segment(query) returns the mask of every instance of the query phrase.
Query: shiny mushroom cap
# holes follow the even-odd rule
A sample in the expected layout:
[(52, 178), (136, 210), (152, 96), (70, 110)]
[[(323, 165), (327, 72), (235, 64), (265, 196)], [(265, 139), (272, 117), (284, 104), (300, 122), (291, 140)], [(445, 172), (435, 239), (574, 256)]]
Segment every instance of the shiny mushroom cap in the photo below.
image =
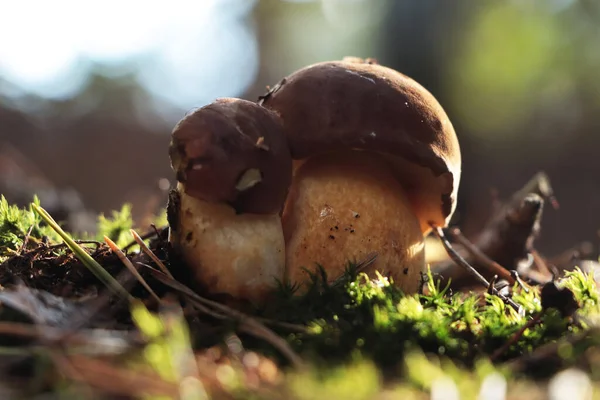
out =
[(186, 194), (195, 198), (209, 202), (230, 204), (238, 213), (273, 214), (281, 211), (291, 182), (292, 170), (292, 160), (280, 120), (276, 114), (250, 101), (231, 98), (222, 98), (187, 115), (173, 129), (169, 152), (172, 167)]
[(394, 174), (404, 187), (424, 233), (430, 230), (430, 223), (446, 226), (456, 208), (456, 199), (461, 173), (461, 155), (458, 140), (448, 116), (433, 95), (414, 80), (392, 69), (378, 64), (370, 59), (364, 60), (350, 57), (343, 60), (319, 63), (300, 69), (285, 78), (260, 99), (259, 103), (281, 116), (293, 159), (303, 159), (325, 153), (351, 149), (378, 152), (388, 159), (394, 170)]

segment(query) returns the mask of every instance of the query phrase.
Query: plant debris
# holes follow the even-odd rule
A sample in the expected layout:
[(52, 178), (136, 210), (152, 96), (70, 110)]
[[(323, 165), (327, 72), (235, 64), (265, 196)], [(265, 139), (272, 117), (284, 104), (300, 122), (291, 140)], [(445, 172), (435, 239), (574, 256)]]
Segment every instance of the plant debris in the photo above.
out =
[[(434, 265), (423, 278), (423, 289), (420, 294), (404, 295), (387, 276), (364, 274), (364, 268), (378, 257), (373, 253), (357, 264), (349, 263), (343, 276), (330, 283), (323, 267), (311, 274), (311, 284), (301, 292), (282, 281), (267, 305), (259, 309), (222, 301), (185, 284), (181, 277), (181, 261), (170, 257), (167, 228), (153, 229), (142, 236), (133, 231), (128, 207), (100, 219), (99, 236), (72, 241), (50, 227), (36, 212), (40, 206), (36, 199), (30, 209), (19, 209), (0, 200), (0, 350), (0, 392), (23, 397), (43, 394), (84, 398), (187, 398), (238, 398), (299, 399), (330, 398), (381, 399), (399, 395), (425, 399), (442, 385), (473, 398), (495, 378), (509, 387), (546, 397), (568, 371), (584, 371), (587, 384), (600, 388), (599, 349), (600, 300), (596, 281), (598, 260), (587, 258), (592, 252), (579, 251), (577, 267), (568, 256), (548, 258), (536, 251), (533, 242), (540, 229), (544, 201), (555, 202), (547, 177), (539, 175), (497, 211), (478, 238), (471, 243), (455, 228), (433, 230), (442, 238), (453, 258)], [(88, 257), (128, 293), (125, 299), (119, 296), (90, 267)]]

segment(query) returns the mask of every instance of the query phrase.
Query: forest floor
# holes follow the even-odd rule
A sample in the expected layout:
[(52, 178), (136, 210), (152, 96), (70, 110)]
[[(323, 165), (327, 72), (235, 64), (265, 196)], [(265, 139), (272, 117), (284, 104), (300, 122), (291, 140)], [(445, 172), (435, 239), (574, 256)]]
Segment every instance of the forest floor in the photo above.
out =
[(97, 233), (77, 238), (63, 231), (36, 200), (24, 210), (0, 200), (0, 395), (4, 398), (183, 399), (459, 399), (478, 398), (511, 399), (578, 398), (600, 398), (600, 299), (596, 281), (597, 257), (572, 249), (552, 259), (536, 253), (532, 243), (539, 230), (540, 209), (532, 206), (553, 196), (540, 176), (509, 200), (491, 217), (481, 241), (472, 244), (455, 229), (435, 230), (452, 256), (436, 261), (422, 278), (422, 291), (406, 296), (384, 275), (368, 276), (361, 270), (372, 258), (348, 267), (344, 276), (331, 281), (323, 268), (317, 269), (308, 288), (301, 295), (288, 285), (281, 284), (265, 307), (257, 308), (215, 298), (186, 283), (185, 266), (171, 258), (165, 216), (160, 216), (135, 239), (129, 206), (108, 216), (99, 215)]

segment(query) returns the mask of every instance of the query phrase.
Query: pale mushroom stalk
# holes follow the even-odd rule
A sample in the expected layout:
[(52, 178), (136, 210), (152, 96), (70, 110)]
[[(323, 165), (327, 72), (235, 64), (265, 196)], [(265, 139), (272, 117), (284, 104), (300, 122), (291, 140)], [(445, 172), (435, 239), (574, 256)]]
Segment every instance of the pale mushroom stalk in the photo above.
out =
[(315, 261), (325, 267), (330, 278), (335, 279), (341, 275), (349, 262), (360, 262), (372, 251), (378, 252), (374, 267), (390, 276), (404, 292), (412, 293), (417, 291), (424, 264), (424, 243), (420, 225), (403, 188), (394, 177), (388, 164), (380, 155), (361, 151), (347, 151), (310, 158), (297, 168), (283, 216), (287, 247), (287, 278), (293, 282), (307, 281), (306, 271), (302, 267), (314, 267)]
[(177, 220), (171, 222), (170, 243), (176, 247), (186, 264), (193, 269), (193, 274), (200, 284), (211, 292), (230, 295), (235, 298), (241, 298), (260, 302), (264, 293), (270, 289), (276, 287), (276, 279), (282, 280), (285, 262), (285, 247), (280, 214), (252, 214), (246, 213), (238, 214), (234, 208), (227, 204), (209, 202), (187, 195), (184, 186), (179, 182), (177, 190), (179, 197)]
[(291, 180), (292, 161), (279, 119), (275, 114), (252, 102), (236, 99), (220, 99), (185, 117), (173, 130), (170, 152), (172, 165), (177, 174), (178, 185), (171, 195), (168, 208), (170, 231), (169, 241), (177, 254), (191, 270), (197, 284), (211, 293), (228, 295), (237, 300), (248, 300), (255, 303), (263, 302), (268, 294), (284, 278), (285, 260), (285, 247), (281, 219), (281, 213)]
[(357, 261), (373, 251), (379, 255), (367, 272), (372, 274), (376, 270), (393, 278), (395, 284), (408, 293), (417, 291), (421, 273), (425, 271), (424, 236), (431, 230), (430, 223), (446, 226), (454, 211), (461, 170), (461, 155), (456, 134), (446, 114), (433, 95), (415, 81), (392, 69), (379, 65), (372, 60), (349, 59), (320, 63), (303, 68), (287, 77), (261, 98), (260, 104), (278, 114), (282, 120), (294, 162), (294, 174), (283, 216), (284, 233), (286, 238), (286, 274), (292, 282), (300, 283), (308, 279), (303, 269), (314, 269), (316, 264), (322, 265), (332, 280), (338, 278), (349, 261)]

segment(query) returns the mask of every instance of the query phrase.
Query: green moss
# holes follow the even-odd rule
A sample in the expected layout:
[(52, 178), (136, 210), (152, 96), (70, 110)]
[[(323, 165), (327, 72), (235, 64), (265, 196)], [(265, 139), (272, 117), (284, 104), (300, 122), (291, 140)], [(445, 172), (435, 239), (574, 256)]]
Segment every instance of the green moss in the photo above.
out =
[(133, 226), (133, 222), (131, 212), (132, 208), (130, 204), (124, 204), (121, 209), (112, 211), (111, 216), (107, 218), (104, 214), (100, 214), (98, 218), (97, 233), (97, 237), (99, 241), (103, 241), (104, 236), (108, 237), (116, 243), (120, 247), (126, 246), (132, 239), (130, 231)]
[[(59, 237), (54, 230), (43, 224), (39, 215), (34, 212), (31, 206), (26, 208), (20, 208), (14, 205), (10, 205), (4, 196), (0, 196), (0, 263), (16, 253), (23, 245), (24, 239), (28, 236), (31, 242), (41, 241), (45, 236), (51, 241), (56, 241)], [(39, 205), (39, 199), (34, 197), (33, 204)]]
[[(46, 238), (50, 244), (61, 242), (60, 236), (44, 222), (40, 216), (34, 212), (32, 207), (20, 208), (14, 205), (10, 205), (4, 196), (0, 196), (0, 262), (5, 260), (21, 248), (28, 231), (30, 243), (32, 244)], [(121, 247), (126, 246), (132, 239), (130, 230), (133, 226), (131, 211), (131, 205), (125, 204), (118, 210), (112, 211), (109, 217), (99, 213), (96, 236), (84, 235), (81, 239), (89, 240), (93, 238), (101, 242), (106, 235)], [(157, 217), (157, 222), (163, 224), (165, 218), (162, 214)], [(32, 204), (40, 206), (39, 198), (35, 197)]]
[[(430, 272), (424, 276), (424, 291), (420, 294), (405, 295), (389, 280), (379, 274), (372, 276), (358, 272), (355, 265), (349, 265), (344, 275), (334, 283), (329, 283), (325, 268), (320, 267), (310, 275), (311, 281), (303, 287), (281, 284), (269, 308), (255, 311), (257, 315), (280, 321), (308, 326), (307, 332), (291, 334), (283, 328), (278, 331), (305, 360), (309, 361), (311, 368), (286, 374), (280, 388), (289, 399), (330, 398), (364, 399), (405, 397), (425, 398), (440, 385), (450, 381), (461, 394), (473, 397), (489, 376), (506, 377), (512, 386), (525, 387), (505, 370), (492, 365), (488, 357), (503, 346), (536, 316), (540, 316), (539, 322), (526, 329), (518, 339), (500, 355), (499, 362), (532, 352), (546, 344), (561, 341), (555, 352), (560, 362), (542, 360), (545, 370), (555, 373), (561, 368), (587, 358), (600, 357), (600, 352), (594, 349), (600, 342), (600, 336), (596, 330), (577, 342), (568, 342), (563, 339), (600, 320), (600, 300), (597, 287), (592, 276), (578, 269), (568, 273), (558, 285), (572, 292), (580, 307), (577, 311), (582, 326), (577, 324), (577, 318), (564, 317), (557, 309), (542, 310), (539, 287), (527, 292), (518, 286), (513, 287), (513, 300), (522, 307), (519, 313), (492, 294), (454, 293), (447, 287), (442, 287)], [(187, 329), (178, 315), (152, 316), (144, 307), (132, 308), (137, 328), (154, 342), (134, 361), (150, 367), (169, 380), (181, 379), (174, 361), (189, 350), (198, 340), (187, 337)], [(60, 238), (31, 210), (9, 206), (3, 197), (0, 202), (0, 256), (5, 258), (19, 250), (27, 233), (31, 229), (31, 240), (36, 241), (47, 235), (54, 243)], [(129, 230), (132, 226), (130, 205), (126, 205), (109, 217), (99, 216), (98, 236), (107, 235), (122, 247), (130, 241)], [(226, 388), (237, 398), (266, 398), (246, 388), (237, 368)], [(278, 353), (262, 341), (243, 336), (243, 346), (276, 357)], [(600, 369), (590, 368), (592, 379), (600, 379)], [(172, 334), (167, 342), (162, 335), (168, 324)]]
[[(287, 337), (296, 350), (326, 363), (350, 361), (355, 354), (374, 360), (376, 364), (387, 369), (397, 367), (408, 351), (421, 351), (451, 358), (471, 366), (477, 359), (489, 356), (503, 345), (536, 315), (542, 312), (539, 288), (535, 288), (527, 293), (516, 285), (513, 300), (523, 308), (520, 313), (505, 305), (500, 298), (489, 294), (459, 293), (452, 294), (447, 288), (440, 288), (429, 272), (426, 294), (405, 295), (388, 280), (379, 275), (373, 278), (361, 273), (354, 276), (350, 273), (337, 285), (325, 284), (323, 273), (313, 275), (313, 282), (303, 295), (293, 296), (285, 290), (277, 302), (277, 309), (268, 316), (280, 320), (309, 325), (310, 333), (292, 334)], [(562, 317), (555, 309), (544, 312), (539, 323), (524, 331), (519, 340), (502, 354), (501, 359), (508, 359), (527, 352), (577, 330), (571, 319)], [(592, 278), (578, 270), (568, 274), (563, 284), (574, 292), (578, 301), (584, 305), (579, 312), (587, 315), (598, 313), (598, 295)]]
[(372, 399), (381, 389), (380, 374), (372, 363), (362, 360), (358, 360), (350, 365), (334, 368), (327, 370), (315, 369), (300, 373), (290, 375), (287, 382), (291, 397), (298, 400), (327, 399), (365, 400)]

